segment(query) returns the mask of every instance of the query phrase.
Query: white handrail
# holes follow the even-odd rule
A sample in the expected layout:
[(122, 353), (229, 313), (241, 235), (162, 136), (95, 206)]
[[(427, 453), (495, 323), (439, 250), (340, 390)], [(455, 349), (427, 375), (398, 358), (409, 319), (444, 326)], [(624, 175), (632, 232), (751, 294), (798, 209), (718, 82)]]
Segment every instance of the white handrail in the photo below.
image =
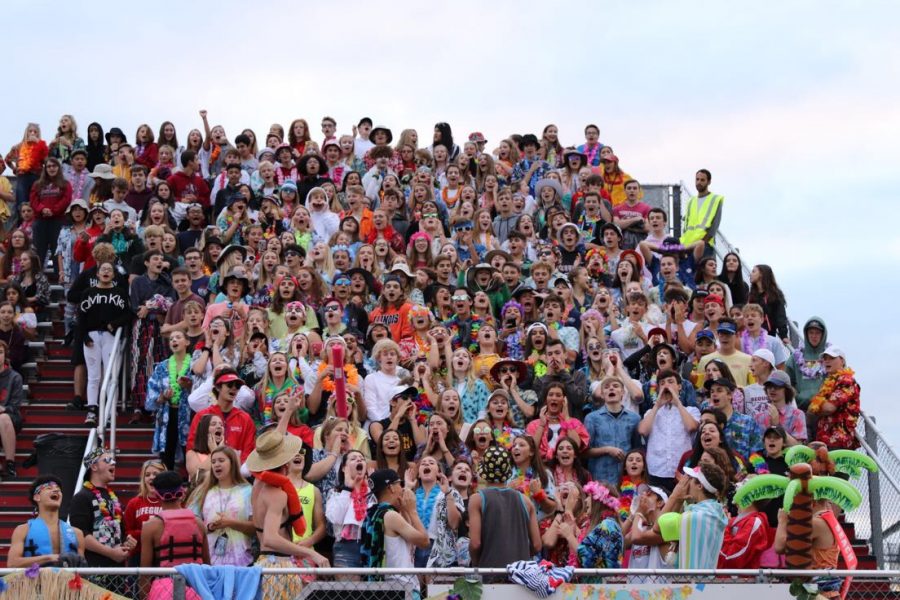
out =
[(99, 396), (98, 409), (98, 421), (96, 426), (90, 429), (76, 483), (76, 487), (73, 493), (77, 493), (81, 488), (87, 470), (84, 464), (84, 460), (94, 449), (99, 444), (103, 444), (107, 418), (110, 420), (110, 451), (115, 452), (116, 408), (116, 397), (118, 386), (123, 384), (123, 378), (119, 375), (125, 365), (122, 359), (124, 340), (124, 329), (120, 326), (116, 332), (111, 351), (110, 361), (103, 375)]

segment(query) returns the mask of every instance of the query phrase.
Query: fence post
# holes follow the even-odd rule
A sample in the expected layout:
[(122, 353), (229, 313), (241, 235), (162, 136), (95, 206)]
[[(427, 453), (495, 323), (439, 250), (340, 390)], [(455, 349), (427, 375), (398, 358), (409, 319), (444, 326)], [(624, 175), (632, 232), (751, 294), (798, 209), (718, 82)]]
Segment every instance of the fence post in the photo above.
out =
[[(867, 477), (871, 534), (870, 535), (870, 544), (876, 560), (878, 570), (884, 569), (885, 557), (881, 505), (880, 474), (867, 471)], [(874, 453), (878, 454), (878, 433), (866, 424), (865, 429), (865, 436), (866, 442)]]
[(682, 190), (680, 185), (675, 185), (671, 187), (672, 192), (672, 209), (669, 217), (671, 224), (674, 237), (681, 237), (682, 217), (681, 194)]
[(185, 600), (186, 596), (186, 582), (184, 578), (181, 574), (176, 574), (172, 576), (173, 586), (173, 600)]

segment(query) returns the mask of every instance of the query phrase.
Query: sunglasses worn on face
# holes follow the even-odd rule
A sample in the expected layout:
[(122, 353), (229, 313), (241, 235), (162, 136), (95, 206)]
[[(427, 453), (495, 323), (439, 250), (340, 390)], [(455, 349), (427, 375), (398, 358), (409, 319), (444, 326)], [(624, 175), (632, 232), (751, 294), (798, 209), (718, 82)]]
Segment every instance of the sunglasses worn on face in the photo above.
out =
[(238, 389), (242, 386), (239, 382), (233, 381), (231, 382), (227, 382), (222, 385), (230, 389)]
[(463, 295), (455, 295), (450, 299), (455, 302), (459, 302), (468, 301), (470, 297)]
[(518, 369), (515, 367), (502, 367), (498, 370), (500, 374), (508, 374), (517, 373)]
[(488, 427), (474, 427), (473, 429), (473, 433), (477, 435), (491, 434), (491, 429)]
[(340, 307), (335, 305), (329, 305), (324, 308), (325, 313), (331, 312), (335, 312), (340, 311)]
[(423, 216), (423, 218), (438, 218), (439, 215), (436, 213), (425, 213), (421, 216)]
[(456, 231), (460, 231), (464, 232), (471, 231), (473, 227), (469, 226), (462, 226), (456, 228)]

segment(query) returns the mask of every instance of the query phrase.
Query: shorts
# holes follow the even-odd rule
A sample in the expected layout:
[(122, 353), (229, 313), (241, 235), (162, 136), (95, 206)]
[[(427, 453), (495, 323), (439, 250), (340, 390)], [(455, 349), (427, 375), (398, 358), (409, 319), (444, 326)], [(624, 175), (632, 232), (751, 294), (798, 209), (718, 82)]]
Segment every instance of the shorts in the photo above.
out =
[(335, 568), (360, 568), (363, 566), (359, 541), (340, 540), (335, 542), (333, 549), (333, 558), (332, 563)]
[[(281, 574), (269, 575), (263, 574), (260, 581), (261, 596), (262, 600), (292, 600), (300, 597), (303, 587), (303, 581), (300, 575)], [(293, 568), (297, 566), (293, 557), (262, 553), (253, 565), (263, 568)]]

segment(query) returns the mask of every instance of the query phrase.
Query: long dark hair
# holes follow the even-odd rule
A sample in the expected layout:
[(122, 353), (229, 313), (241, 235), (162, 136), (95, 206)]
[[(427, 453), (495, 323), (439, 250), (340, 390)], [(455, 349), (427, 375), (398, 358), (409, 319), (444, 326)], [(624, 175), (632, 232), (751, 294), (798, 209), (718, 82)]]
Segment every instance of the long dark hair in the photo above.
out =
[[(718, 279), (727, 283), (731, 283), (742, 278), (742, 262), (739, 254), (735, 252), (729, 252), (724, 256)], [(727, 270), (726, 263), (732, 255), (738, 262), (738, 267), (736, 273), (730, 274)]]
[(701, 456), (705, 450), (702, 445), (701, 440), (702, 428), (708, 425), (714, 425), (718, 429), (720, 438), (719, 448), (725, 451), (731, 459), (733, 469), (737, 471), (738, 462), (734, 452), (730, 447), (727, 441), (724, 430), (718, 422), (714, 423), (707, 422), (700, 425), (693, 446), (691, 455), (686, 464), (691, 467), (695, 467), (699, 465)]
[(438, 141), (432, 145), (444, 145), (448, 151), (448, 161), (453, 159), (453, 151), (454, 143), (451, 128), (449, 124), (445, 122), (440, 122), (435, 124), (435, 129), (439, 130), (440, 136)]
[[(396, 429), (390, 428), (385, 430), (384, 430), (376, 445), (376, 468), (381, 469), (389, 468), (386, 455), (384, 454), (383, 447), (383, 438), (387, 433), (392, 432), (399, 436), (399, 433)], [(407, 454), (402, 450), (402, 444), (398, 454), (398, 464), (399, 468), (398, 473), (405, 473), (408, 466)]]
[(542, 487), (545, 488), (548, 486), (548, 479), (547, 472), (540, 454), (540, 451), (538, 446), (534, 439), (529, 435), (523, 435), (525, 434), (514, 437), (513, 444), (519, 439), (525, 440), (532, 452), (532, 456), (530, 460), (530, 468), (534, 471), (534, 475), (540, 479)]
[[(171, 121), (164, 121), (160, 126), (157, 140), (160, 146), (164, 144), (171, 146), (173, 151), (177, 151), (178, 147), (177, 134), (177, 130)], [(171, 125), (175, 131), (173, 134), (171, 139), (165, 139), (164, 130), (167, 125)]]
[(554, 470), (560, 466), (557, 456), (558, 449), (560, 444), (567, 442), (572, 446), (574, 453), (574, 458), (572, 467), (578, 481), (582, 486), (592, 479), (590, 472), (583, 466), (579, 457), (579, 451), (574, 441), (566, 436), (558, 441), (549, 465)]
[(769, 265), (763, 264), (759, 264), (754, 267), (759, 271), (759, 280), (752, 286), (751, 295), (751, 301), (755, 301), (756, 298), (765, 297), (770, 301), (774, 300), (784, 304), (785, 300), (784, 294), (778, 285), (772, 269)]
[(214, 448), (208, 448), (208, 438), (211, 421), (215, 415), (211, 414), (207, 414), (202, 416), (197, 425), (197, 429), (195, 435), (193, 447), (191, 449), (196, 452), (204, 454), (210, 454)]

